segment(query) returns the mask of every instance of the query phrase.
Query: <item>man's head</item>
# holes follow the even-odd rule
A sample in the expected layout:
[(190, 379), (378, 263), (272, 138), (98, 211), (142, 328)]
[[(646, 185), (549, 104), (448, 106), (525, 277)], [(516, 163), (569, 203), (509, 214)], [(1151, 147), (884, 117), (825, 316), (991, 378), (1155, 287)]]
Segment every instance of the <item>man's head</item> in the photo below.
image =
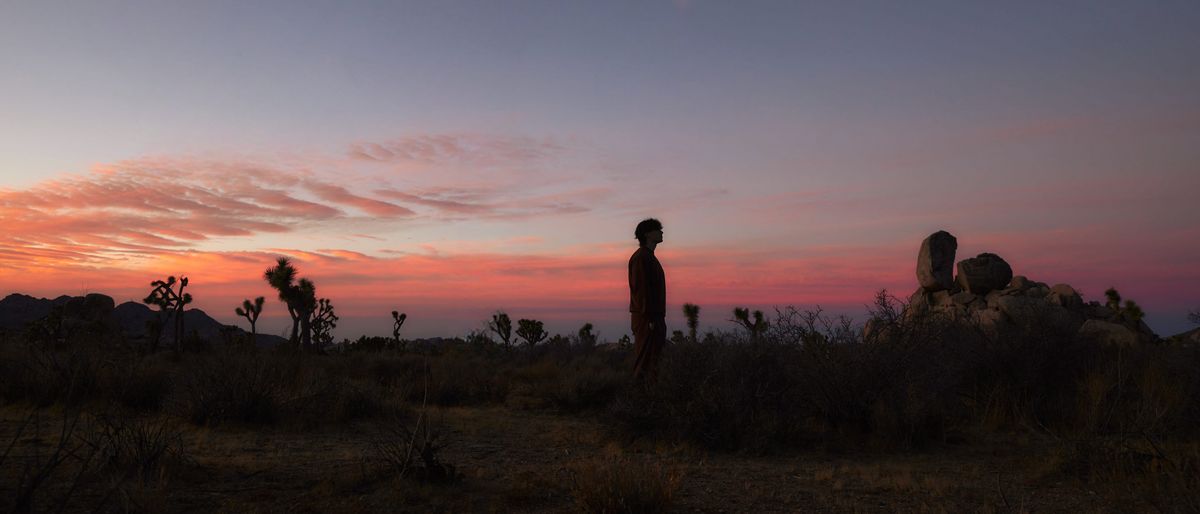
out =
[(635, 236), (638, 240), (640, 246), (646, 246), (651, 243), (661, 243), (663, 240), (663, 226), (657, 219), (651, 218), (647, 218), (639, 223), (635, 230)]

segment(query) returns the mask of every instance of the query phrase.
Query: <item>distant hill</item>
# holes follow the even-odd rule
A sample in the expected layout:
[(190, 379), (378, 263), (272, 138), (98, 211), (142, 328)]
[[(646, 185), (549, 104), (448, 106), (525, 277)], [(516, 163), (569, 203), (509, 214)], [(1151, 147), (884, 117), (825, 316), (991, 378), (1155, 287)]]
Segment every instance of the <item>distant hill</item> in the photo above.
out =
[[(55, 306), (64, 305), (74, 297), (61, 296), (52, 300), (14, 293), (0, 300), (0, 330), (15, 331), (23, 329), (28, 323), (42, 319), (49, 315)], [(113, 308), (110, 317), (128, 338), (139, 338), (146, 336), (146, 322), (159, 315), (155, 311), (143, 304), (135, 302), (125, 302)], [(221, 341), (221, 328), (228, 326), (214, 319), (199, 309), (189, 309), (184, 312), (185, 331), (190, 334), (194, 331), (203, 339), (215, 342)], [(259, 347), (267, 347), (288, 342), (285, 338), (273, 335), (259, 333), (256, 339)], [(246, 334), (247, 332), (239, 327), (233, 326), (237, 333)], [(170, 337), (164, 336), (164, 341)]]

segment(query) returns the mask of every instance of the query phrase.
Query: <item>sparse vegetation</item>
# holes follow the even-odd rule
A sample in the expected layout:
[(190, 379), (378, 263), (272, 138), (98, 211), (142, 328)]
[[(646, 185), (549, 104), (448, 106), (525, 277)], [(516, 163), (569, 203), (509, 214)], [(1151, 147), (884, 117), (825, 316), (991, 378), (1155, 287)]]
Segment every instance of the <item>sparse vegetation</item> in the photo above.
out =
[(235, 308), (235, 315), (246, 318), (250, 325), (251, 329), (251, 346), (256, 346), (257, 338), (256, 323), (262, 311), (265, 298), (260, 296), (254, 299), (253, 303), (248, 299), (243, 301), (243, 306)]
[(699, 317), (700, 307), (697, 305), (689, 303), (685, 303), (682, 308), (686, 320), (689, 333), (688, 335), (690, 340), (694, 342), (697, 340), (697, 331), (699, 323)]
[(590, 458), (571, 465), (572, 491), (578, 511), (593, 513), (648, 513), (669, 511), (672, 505), (682, 477), (679, 470), (649, 459), (641, 459), (618, 455)]
[[(495, 341), (482, 331), (466, 338), (398, 345), (401, 313), (393, 313), (393, 337), (362, 338), (328, 354), (211, 347), (193, 352), (148, 354), (121, 346), (87, 346), (53, 334), (50, 326), (7, 338), (0, 352), (0, 400), (50, 413), (57, 409), (92, 412), (72, 434), (92, 451), (68, 446), (50, 471), (10, 476), (31, 494), (0, 488), (9, 497), (57, 498), (65, 478), (83, 469), (78, 488), (88, 501), (145, 503), (169, 494), (152, 483), (187, 471), (194, 448), (183, 434), (290, 433), (362, 433), (370, 443), (356, 454), (364, 470), (386, 470), (422, 487), (471, 488), (480, 457), (458, 460), (479, 446), (458, 446), (458, 437), (489, 438), (469, 431), (440, 429), (442, 416), (498, 415), (594, 423), (604, 438), (656, 448), (691, 448), (738, 456), (801, 452), (855, 452), (862, 448), (893, 456), (918, 447), (931, 456), (997, 439), (1018, 438), (1050, 459), (1032, 475), (1102, 491), (1105, 500), (1126, 510), (1188, 510), (1199, 501), (1195, 426), (1200, 422), (1200, 351), (1184, 344), (1108, 347), (1070, 334), (1047, 331), (1012, 331), (988, 338), (968, 322), (905, 320), (897, 300), (881, 290), (870, 313), (877, 330), (866, 340), (850, 319), (816, 310), (776, 309), (772, 318), (741, 308), (734, 312), (738, 330), (695, 335), (699, 310), (685, 310), (691, 333), (678, 332), (664, 354), (657, 383), (648, 388), (631, 386), (629, 338), (603, 345), (590, 323), (568, 336), (549, 334), (535, 319), (518, 320), (519, 349), (510, 347), (511, 323), (498, 311), (487, 325)], [(570, 445), (557, 449), (572, 480), (543, 476), (550, 489), (522, 495), (524, 506), (573, 502), (576, 509), (599, 511), (660, 509), (677, 503), (682, 474), (661, 455), (609, 453), (609, 457), (582, 460)], [(969, 489), (909, 474), (867, 483), (890, 494), (928, 492), (948, 501)], [(978, 502), (1003, 507), (1025, 494), (1002, 491)], [(335, 490), (380, 487), (378, 480), (333, 486)], [(835, 474), (816, 482), (831, 487), (849, 483)], [(245, 302), (239, 315), (260, 309), (261, 302)], [(1125, 300), (1113, 298), (1124, 312), (1132, 312)]]

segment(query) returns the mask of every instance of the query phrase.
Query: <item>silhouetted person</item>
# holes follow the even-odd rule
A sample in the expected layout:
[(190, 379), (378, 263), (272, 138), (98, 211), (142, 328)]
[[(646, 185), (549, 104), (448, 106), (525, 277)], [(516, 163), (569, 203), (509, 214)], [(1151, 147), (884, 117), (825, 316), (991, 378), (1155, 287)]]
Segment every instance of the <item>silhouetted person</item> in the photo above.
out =
[(665, 273), (654, 253), (656, 246), (663, 241), (663, 226), (657, 219), (649, 218), (639, 223), (634, 231), (639, 243), (639, 249), (633, 253), (629, 261), (629, 272), (631, 327), (635, 340), (635, 352), (634, 377), (640, 381), (654, 381), (661, 353), (666, 343), (665, 308)]

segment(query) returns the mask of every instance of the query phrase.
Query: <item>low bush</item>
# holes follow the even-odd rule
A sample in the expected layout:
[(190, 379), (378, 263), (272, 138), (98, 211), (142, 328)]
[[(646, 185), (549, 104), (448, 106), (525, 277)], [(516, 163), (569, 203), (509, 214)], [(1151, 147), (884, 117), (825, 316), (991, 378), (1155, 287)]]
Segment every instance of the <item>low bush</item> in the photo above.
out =
[(572, 481), (571, 488), (578, 509), (583, 512), (598, 513), (648, 513), (669, 511), (681, 481), (681, 474), (678, 470), (649, 459), (614, 455), (593, 458), (574, 463), (570, 468)]

